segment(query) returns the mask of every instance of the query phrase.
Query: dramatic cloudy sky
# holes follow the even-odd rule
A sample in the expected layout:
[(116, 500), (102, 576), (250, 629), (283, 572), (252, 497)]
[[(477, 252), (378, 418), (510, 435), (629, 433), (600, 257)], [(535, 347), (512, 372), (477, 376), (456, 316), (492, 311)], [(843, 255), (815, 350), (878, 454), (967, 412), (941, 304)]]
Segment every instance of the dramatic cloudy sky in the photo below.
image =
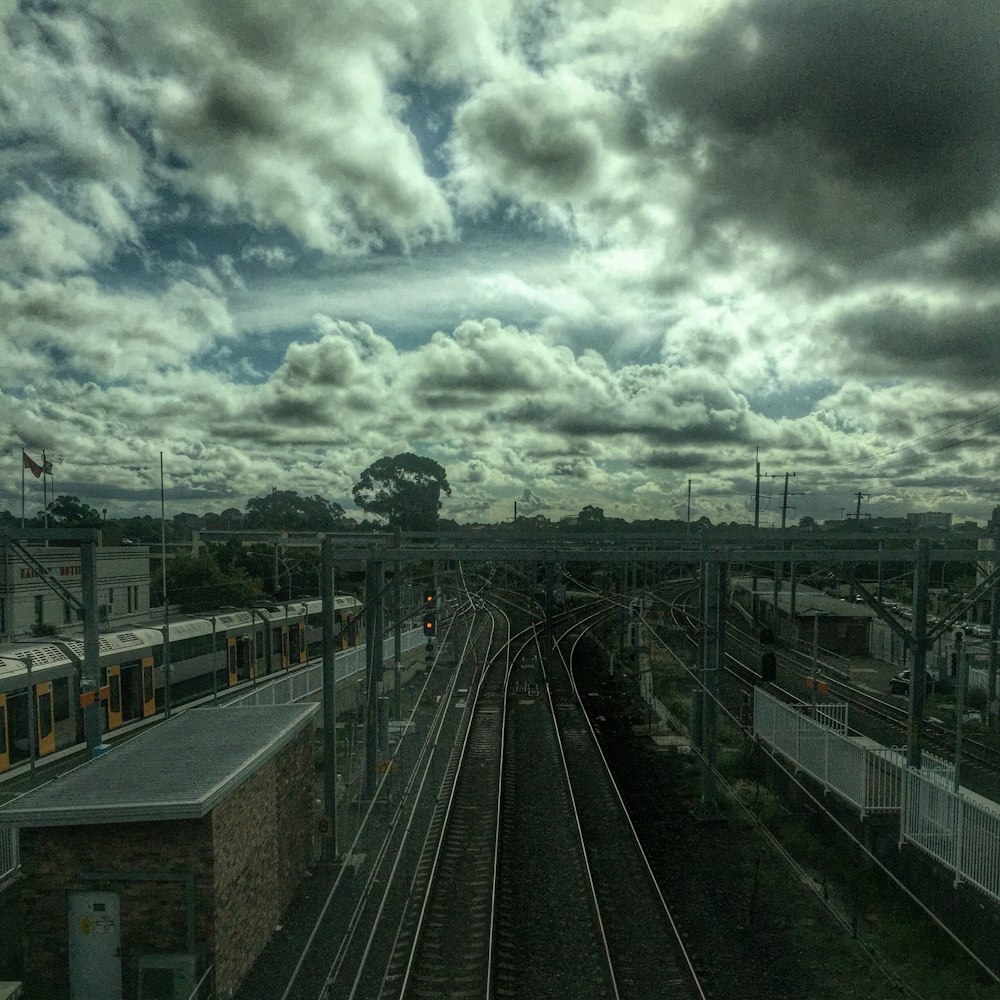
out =
[[(159, 453), (164, 454), (169, 512), (237, 508), (274, 486), (335, 499), (356, 515), (349, 489), (363, 468), (379, 457), (413, 450), (445, 465), (454, 493), (443, 513), (467, 522), (541, 512), (554, 519), (592, 504), (624, 518), (685, 516), (690, 479), (693, 517), (752, 521), (756, 448), (764, 475), (763, 524), (779, 519), (784, 473), (792, 473), (789, 520), (854, 512), (888, 515), (934, 509), (984, 521), (1000, 498), (1000, 59), (1000, 3), (974, 0), (322, 0), (0, 0), (0, 462), (0, 507), (20, 512), (21, 448), (55, 457), (56, 489), (117, 515), (159, 511)], [(28, 511), (40, 507), (40, 487), (29, 475)]]

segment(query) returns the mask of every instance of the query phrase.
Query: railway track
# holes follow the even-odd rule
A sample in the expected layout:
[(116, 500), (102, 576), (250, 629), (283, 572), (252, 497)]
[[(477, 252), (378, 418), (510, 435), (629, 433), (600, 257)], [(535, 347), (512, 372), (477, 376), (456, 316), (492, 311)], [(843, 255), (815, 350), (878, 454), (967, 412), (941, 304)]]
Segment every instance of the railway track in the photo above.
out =
[[(908, 738), (909, 711), (892, 696), (884, 697), (851, 682), (845, 674), (826, 667), (823, 676), (832, 698), (850, 706), (851, 733), (869, 737), (888, 747), (906, 746)], [(961, 762), (963, 785), (994, 801), (1000, 801), (1000, 749), (968, 733), (962, 739)], [(738, 693), (748, 692), (760, 679), (754, 664), (759, 663), (761, 648), (754, 637), (731, 623), (727, 633), (727, 673)], [(956, 743), (956, 729), (930, 716), (923, 721), (923, 745), (927, 751), (947, 760), (953, 760)], [(795, 650), (780, 648), (778, 652), (778, 679), (786, 684), (792, 679), (801, 687), (807, 676), (815, 675), (815, 666), (809, 657)], [(670, 607), (674, 624), (687, 634), (689, 641), (695, 642), (697, 623), (680, 600)], [(804, 703), (802, 698), (786, 688), (775, 688), (786, 701)], [(735, 699), (730, 706), (735, 715), (739, 707)]]
[(690, 1000), (703, 994), (565, 666), (543, 673), (540, 642), (534, 652), (524, 646), (506, 658), (498, 657), (481, 681), (439, 847), (436, 851), (399, 995), (406, 998), (499, 997)]

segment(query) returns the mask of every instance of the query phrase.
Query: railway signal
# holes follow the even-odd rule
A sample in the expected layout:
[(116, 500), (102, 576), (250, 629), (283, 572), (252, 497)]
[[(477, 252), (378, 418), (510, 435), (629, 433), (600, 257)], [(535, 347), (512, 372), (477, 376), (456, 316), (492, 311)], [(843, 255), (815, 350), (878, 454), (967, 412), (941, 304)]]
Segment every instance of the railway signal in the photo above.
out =
[(430, 638), (435, 635), (436, 619), (436, 591), (430, 588), (425, 590), (422, 603), (423, 627), (423, 632), (426, 637)]

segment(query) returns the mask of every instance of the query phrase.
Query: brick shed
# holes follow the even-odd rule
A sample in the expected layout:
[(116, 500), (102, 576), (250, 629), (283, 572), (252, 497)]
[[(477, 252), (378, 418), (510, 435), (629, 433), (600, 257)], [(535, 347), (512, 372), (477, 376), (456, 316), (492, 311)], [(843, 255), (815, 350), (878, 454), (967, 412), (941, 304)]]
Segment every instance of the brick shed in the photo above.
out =
[(187, 978), (214, 966), (215, 997), (231, 997), (265, 945), (312, 857), (314, 756), (311, 718), (318, 704), (189, 710), (1, 808), (0, 822), (20, 827), (25, 997), (37, 1000), (132, 1000), (139, 995), (140, 974), (149, 996), (164, 996), (172, 979), (178, 992)]

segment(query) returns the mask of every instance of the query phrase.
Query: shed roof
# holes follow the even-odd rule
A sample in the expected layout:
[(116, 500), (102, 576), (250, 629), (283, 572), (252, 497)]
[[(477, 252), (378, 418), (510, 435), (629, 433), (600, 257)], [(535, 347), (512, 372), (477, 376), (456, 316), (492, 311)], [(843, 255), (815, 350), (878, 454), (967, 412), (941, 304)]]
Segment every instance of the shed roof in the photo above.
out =
[[(827, 617), (862, 619), (870, 619), (875, 617), (875, 613), (866, 604), (851, 602), (841, 598), (827, 595), (812, 588), (799, 585), (797, 588), (795, 612), (797, 617)], [(774, 605), (773, 580), (759, 579), (757, 589), (758, 598), (762, 604)], [(785, 582), (778, 594), (777, 606), (779, 610), (787, 614), (791, 614), (791, 596), (789, 583)], [(752, 584), (750, 579), (732, 581), (733, 589), (751, 590)]]
[(22, 826), (83, 825), (201, 818), (206, 815), (303, 730), (320, 705), (314, 704), (193, 709), (185, 712), (0, 807), (0, 824)]

